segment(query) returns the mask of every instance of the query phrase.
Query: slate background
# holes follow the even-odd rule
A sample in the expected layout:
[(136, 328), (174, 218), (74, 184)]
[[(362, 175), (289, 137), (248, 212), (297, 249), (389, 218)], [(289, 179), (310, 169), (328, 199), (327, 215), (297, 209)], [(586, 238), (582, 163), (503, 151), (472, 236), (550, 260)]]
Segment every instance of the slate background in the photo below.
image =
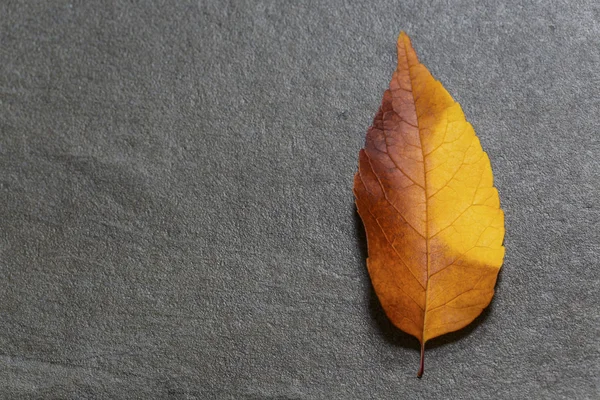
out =
[[(600, 215), (600, 4), (595, 1), (372, 1), (157, 1), (153, 2), (3, 1), (0, 11), (0, 399), (18, 399), (590, 399), (600, 397), (599, 229)], [(401, 28), (409, 34), (421, 59), (462, 106), (490, 157), (506, 218), (506, 258), (493, 304), (470, 328), (432, 342), (426, 353), (426, 374), (417, 380), (417, 342), (393, 328), (382, 313), (365, 272), (365, 238), (354, 208), (351, 187), (359, 149), (396, 64), (395, 41)]]

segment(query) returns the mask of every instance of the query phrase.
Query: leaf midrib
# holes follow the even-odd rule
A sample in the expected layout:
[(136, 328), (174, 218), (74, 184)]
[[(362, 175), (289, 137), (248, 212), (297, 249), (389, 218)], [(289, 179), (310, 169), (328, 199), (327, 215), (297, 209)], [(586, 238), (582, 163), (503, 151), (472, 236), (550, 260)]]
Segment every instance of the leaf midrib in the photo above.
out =
[(411, 90), (415, 111), (416, 126), (417, 128), (423, 160), (423, 187), (425, 198), (425, 233), (426, 255), (426, 272), (425, 299), (423, 310), (423, 325), (421, 331), (421, 345), (424, 346), (425, 342), (425, 330), (427, 315), (427, 300), (429, 289), (430, 250), (429, 249), (430, 242), (429, 237), (429, 222), (428, 207), (429, 199), (427, 191), (427, 178), (426, 155), (424, 150), (423, 143), (419, 121), (419, 114), (417, 111), (417, 99), (414, 92), (412, 69), (409, 62), (408, 50), (405, 41), (404, 43), (404, 49)]

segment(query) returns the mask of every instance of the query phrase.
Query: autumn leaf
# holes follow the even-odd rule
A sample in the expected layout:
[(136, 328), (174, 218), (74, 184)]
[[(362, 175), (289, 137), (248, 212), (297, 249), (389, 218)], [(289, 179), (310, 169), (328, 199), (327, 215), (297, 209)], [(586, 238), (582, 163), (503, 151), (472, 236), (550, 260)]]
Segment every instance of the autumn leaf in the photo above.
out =
[(365, 145), (359, 154), (359, 168), (354, 179), (354, 192), (358, 211), (366, 231), (368, 247), (367, 267), (376, 293), (388, 317), (397, 327), (418, 339), (421, 344), (421, 360), (418, 376), (422, 376), (425, 344), (429, 339), (463, 328), (474, 320), (491, 301), (498, 273), (503, 260), (504, 215), (499, 206), (498, 192), (494, 186), (490, 162), (471, 126), (466, 120), (460, 106), (419, 61), (407, 35), (402, 31), (397, 42), (398, 64), (374, 121), (367, 133)]

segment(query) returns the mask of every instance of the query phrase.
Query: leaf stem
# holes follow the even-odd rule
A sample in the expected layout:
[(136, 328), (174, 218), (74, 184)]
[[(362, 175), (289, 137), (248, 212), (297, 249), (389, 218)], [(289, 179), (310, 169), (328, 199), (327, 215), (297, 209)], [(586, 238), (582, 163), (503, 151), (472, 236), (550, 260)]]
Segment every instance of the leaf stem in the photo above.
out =
[(420, 363), (420, 367), (417, 376), (419, 378), (421, 378), (424, 372), (424, 351), (425, 345), (423, 341), (421, 344)]

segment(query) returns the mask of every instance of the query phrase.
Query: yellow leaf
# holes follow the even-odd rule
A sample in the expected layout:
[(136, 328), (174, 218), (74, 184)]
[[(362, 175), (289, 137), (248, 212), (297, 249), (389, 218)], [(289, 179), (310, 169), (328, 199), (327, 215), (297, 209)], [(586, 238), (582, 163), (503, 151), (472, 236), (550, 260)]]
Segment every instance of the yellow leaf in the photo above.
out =
[(418, 375), (422, 376), (425, 343), (432, 338), (460, 329), (472, 322), (491, 301), (498, 273), (503, 261), (504, 214), (499, 207), (498, 192), (494, 186), (490, 162), (471, 126), (466, 120), (460, 106), (419, 61), (407, 35), (403, 31), (397, 40), (398, 65), (375, 118), (367, 133), (365, 145), (359, 155), (359, 169), (354, 179), (354, 191), (358, 210), (366, 230), (369, 256), (367, 266), (376, 293), (388, 317), (400, 329), (416, 337), (421, 343), (421, 364)]

